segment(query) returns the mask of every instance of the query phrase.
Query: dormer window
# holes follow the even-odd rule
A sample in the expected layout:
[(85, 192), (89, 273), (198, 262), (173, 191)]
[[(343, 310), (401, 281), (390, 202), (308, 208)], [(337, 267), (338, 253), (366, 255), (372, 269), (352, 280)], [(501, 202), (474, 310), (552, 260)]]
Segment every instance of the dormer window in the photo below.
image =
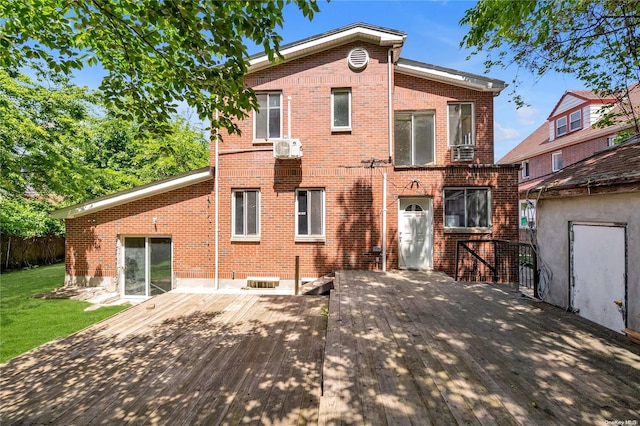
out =
[(565, 117), (561, 117), (556, 120), (556, 135), (559, 136), (563, 135), (567, 133), (567, 120), (566, 115)]
[(581, 111), (576, 111), (572, 113), (569, 115), (570, 127), (569, 125), (570, 131), (578, 130), (582, 127), (581, 118)]

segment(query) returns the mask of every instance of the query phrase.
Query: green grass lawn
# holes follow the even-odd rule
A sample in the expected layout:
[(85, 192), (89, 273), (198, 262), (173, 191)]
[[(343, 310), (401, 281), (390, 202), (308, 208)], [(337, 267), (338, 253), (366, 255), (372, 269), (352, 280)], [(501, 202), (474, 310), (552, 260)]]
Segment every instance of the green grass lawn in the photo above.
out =
[(130, 305), (104, 307), (91, 311), (83, 310), (92, 304), (83, 301), (64, 299), (33, 299), (31, 295), (51, 291), (62, 286), (64, 282), (64, 263), (27, 270), (0, 274), (0, 363), (5, 361), (42, 344), (60, 337), (64, 337), (127, 308)]

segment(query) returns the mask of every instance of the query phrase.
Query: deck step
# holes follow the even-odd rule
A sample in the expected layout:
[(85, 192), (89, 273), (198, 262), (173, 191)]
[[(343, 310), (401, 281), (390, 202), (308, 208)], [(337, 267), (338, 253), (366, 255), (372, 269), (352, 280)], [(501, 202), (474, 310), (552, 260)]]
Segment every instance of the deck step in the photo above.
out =
[(302, 286), (300, 290), (300, 294), (305, 295), (324, 295), (329, 294), (330, 290), (334, 288), (333, 281), (334, 283), (334, 276), (324, 276), (314, 281), (307, 283)]

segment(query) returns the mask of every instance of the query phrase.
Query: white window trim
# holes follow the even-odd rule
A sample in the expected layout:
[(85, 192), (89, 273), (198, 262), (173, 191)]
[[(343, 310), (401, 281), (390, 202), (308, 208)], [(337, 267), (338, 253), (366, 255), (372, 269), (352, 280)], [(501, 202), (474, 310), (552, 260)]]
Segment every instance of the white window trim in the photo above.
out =
[[(274, 140), (279, 140), (283, 138), (283, 120), (284, 116), (283, 99), (283, 93), (279, 91), (274, 91), (272, 92), (267, 91), (263, 92), (257, 92), (256, 95), (279, 95), (280, 99), (280, 138), (263, 138), (261, 139), (256, 137), (257, 126), (256, 125), (257, 116), (258, 111), (256, 109), (253, 113), (253, 144), (273, 143)], [(267, 126), (267, 136), (269, 134), (269, 130)], [(269, 109), (268, 106), (268, 99), (267, 102), (267, 109)], [(267, 124), (268, 126), (268, 117), (267, 119)]]
[(450, 132), (450, 118), (449, 107), (453, 105), (471, 105), (471, 137), (472, 143), (468, 144), (461, 144), (462, 146), (466, 145), (471, 146), (476, 146), (475, 125), (475, 102), (451, 102), (447, 104), (447, 113), (446, 111), (447, 119), (447, 142), (449, 147), (456, 146), (461, 146), (452, 144)]
[[(566, 116), (562, 117), (561, 117), (556, 120), (556, 136), (560, 136), (568, 133), (568, 129), (567, 118)], [(560, 134), (559, 128), (564, 126), (565, 127), (565, 131), (561, 133)], [(561, 124), (561, 121), (565, 122), (563, 123), (565, 124)]]
[(615, 145), (615, 143), (616, 135), (607, 137), (607, 146), (610, 147)]
[[(395, 164), (395, 154), (394, 157), (394, 165), (397, 167), (416, 167), (428, 165), (432, 166), (436, 165), (437, 156), (436, 129), (436, 115), (435, 111), (427, 110), (422, 110), (418, 111), (398, 111), (394, 112), (394, 121), (397, 114), (398, 115), (411, 115), (411, 164), (407, 165), (401, 164)], [(415, 150), (415, 143), (414, 120), (416, 116), (429, 116), (433, 118), (433, 160), (431, 163), (421, 164), (414, 164)], [(394, 149), (396, 142), (394, 134)]]
[[(297, 188), (295, 194), (295, 221), (294, 225), (295, 229), (295, 242), (325, 242), (326, 226), (326, 192), (325, 188)], [(322, 197), (322, 235), (298, 235), (298, 195), (300, 191), (321, 191)]]
[[(492, 233), (492, 192), (490, 187), (446, 187), (442, 189), (443, 201), (443, 225), (445, 233)], [(466, 211), (466, 190), (480, 190), (478, 189), (487, 190), (487, 215), (488, 227), (466, 227), (462, 226), (454, 227), (447, 227), (446, 224), (446, 191), (451, 190), (465, 190), (465, 213)]]
[[(352, 90), (349, 88), (337, 88), (331, 90), (331, 130), (335, 132), (348, 131), (352, 131)], [(334, 95), (337, 93), (348, 93), (348, 122), (349, 122), (347, 126), (334, 126), (335, 110), (334, 99)]]
[(552, 158), (551, 156), (552, 162), (552, 172), (556, 172), (561, 170), (562, 169), (562, 165), (560, 168), (556, 168), (556, 159), (558, 156), (562, 156), (562, 151), (560, 151), (552, 153)]
[[(519, 225), (519, 229), (536, 229), (536, 199), (532, 200), (519, 200), (520, 209), (519, 218), (520, 216)], [(525, 220), (526, 223), (522, 223), (524, 218)]]
[(530, 176), (530, 164), (528, 160), (524, 160), (526, 161), (522, 161), (522, 167), (521, 165), (522, 171), (522, 178), (525, 179), (529, 178)]
[[(261, 193), (259, 189), (251, 188), (244, 188), (242, 189), (236, 189), (232, 190), (231, 199), (231, 208), (232, 212), (231, 217), (231, 241), (260, 241), (261, 237)], [(257, 227), (255, 235), (239, 235), (235, 234), (236, 205), (235, 202), (235, 194), (239, 192), (245, 193), (251, 191), (257, 193), (256, 197), (257, 209), (256, 216), (257, 214)], [(246, 214), (244, 220), (244, 225), (246, 230)]]
[[(569, 115), (569, 131), (574, 131), (578, 130), (582, 128), (582, 112), (580, 111), (575, 111)], [(572, 124), (578, 122), (578, 126), (574, 128)], [(577, 115), (577, 119), (575, 120), (572, 118)]]

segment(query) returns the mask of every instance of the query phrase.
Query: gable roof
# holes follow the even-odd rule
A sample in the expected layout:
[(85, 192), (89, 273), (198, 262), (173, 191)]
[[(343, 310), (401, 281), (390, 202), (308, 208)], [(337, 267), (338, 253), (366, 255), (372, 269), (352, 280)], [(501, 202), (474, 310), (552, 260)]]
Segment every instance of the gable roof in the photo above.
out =
[[(576, 98), (583, 103), (606, 105), (607, 104), (612, 104), (616, 102), (615, 97), (603, 97), (590, 90), (568, 90), (562, 95), (554, 107), (549, 115), (548, 120), (555, 116), (559, 108), (567, 98), (571, 97)], [(566, 113), (566, 109), (564, 112)]]
[(296, 42), (280, 46), (280, 52), (284, 59), (271, 62), (265, 52), (248, 57), (250, 73), (266, 69), (282, 63), (314, 54), (355, 41), (361, 41), (388, 47), (392, 50), (392, 61), (395, 65), (395, 71), (402, 73), (480, 91), (488, 91), (498, 94), (507, 86), (504, 81), (488, 78), (483, 76), (415, 61), (400, 58), (400, 53), (407, 36), (404, 32), (363, 23), (356, 23), (327, 32), (306, 38)]
[(604, 149), (551, 175), (531, 190), (542, 190), (546, 191), (579, 188), (593, 188), (632, 183), (640, 183), (640, 133), (622, 143)]
[(57, 210), (51, 213), (50, 217), (58, 219), (70, 219), (83, 216), (103, 210), (174, 190), (209, 180), (213, 178), (210, 167), (205, 167), (199, 169), (154, 182), (145, 185), (137, 186), (128, 190), (122, 191)]
[[(549, 136), (549, 132), (550, 121), (548, 120), (543, 123), (532, 133), (505, 155), (497, 161), (497, 164), (516, 164), (528, 159), (542, 154), (560, 150), (565, 147), (602, 137), (612, 136), (625, 129), (632, 127), (632, 124), (622, 123), (615, 124), (604, 128), (598, 128), (593, 126), (589, 126), (550, 141)], [(630, 100), (633, 105), (640, 107), (640, 85), (637, 85), (630, 89)], [(597, 96), (593, 92), (587, 91), (568, 91), (562, 96), (561, 101), (567, 93), (577, 93), (581, 96), (586, 96), (587, 92), (591, 93), (590, 97)], [(616, 104), (611, 111), (612, 113), (621, 112), (620, 105)], [(559, 101), (554, 108), (554, 112), (560, 103)]]
[[(350, 25), (303, 39), (299, 41), (279, 46), (280, 54), (284, 57), (284, 61), (289, 61), (327, 50), (342, 45), (355, 41), (365, 41), (383, 46), (387, 46), (394, 49), (395, 53), (394, 57), (397, 58), (407, 36), (404, 32), (363, 23), (355, 23)], [(277, 60), (273, 63), (269, 61), (268, 55), (263, 52), (247, 58), (249, 63), (249, 73), (261, 70), (278, 64)]]

